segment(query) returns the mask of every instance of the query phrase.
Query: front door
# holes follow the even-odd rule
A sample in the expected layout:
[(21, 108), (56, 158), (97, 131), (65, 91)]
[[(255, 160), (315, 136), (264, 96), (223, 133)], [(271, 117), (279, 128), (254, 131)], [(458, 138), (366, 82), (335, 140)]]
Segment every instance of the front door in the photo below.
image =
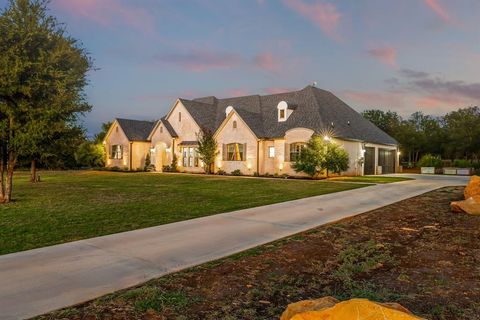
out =
[(373, 147), (367, 147), (365, 148), (364, 161), (364, 174), (367, 175), (374, 175), (375, 173), (375, 148)]

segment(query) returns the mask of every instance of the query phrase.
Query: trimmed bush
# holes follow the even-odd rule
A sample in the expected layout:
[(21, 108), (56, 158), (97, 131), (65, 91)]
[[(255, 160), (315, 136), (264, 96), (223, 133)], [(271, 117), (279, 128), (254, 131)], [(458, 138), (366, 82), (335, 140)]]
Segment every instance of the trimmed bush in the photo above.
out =
[(429, 154), (425, 154), (417, 163), (417, 167), (430, 167), (441, 168), (443, 165), (442, 161), (440, 156), (436, 155)]
[(233, 176), (241, 176), (242, 174), (242, 172), (238, 169), (237, 169), (231, 172), (232, 177)]

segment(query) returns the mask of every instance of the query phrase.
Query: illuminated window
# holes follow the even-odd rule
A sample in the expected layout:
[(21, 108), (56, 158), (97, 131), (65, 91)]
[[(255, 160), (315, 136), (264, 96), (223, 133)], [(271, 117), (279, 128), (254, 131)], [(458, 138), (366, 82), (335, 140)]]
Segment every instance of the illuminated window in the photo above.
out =
[(227, 145), (227, 160), (230, 161), (243, 161), (245, 160), (244, 153), (244, 145), (239, 143), (233, 143)]
[(233, 128), (236, 129), (237, 127), (237, 121), (233, 121)]
[(178, 114), (178, 119), (180, 123), (182, 119), (182, 115), (180, 111)]
[(285, 117), (285, 111), (286, 110), (283, 109), (279, 110), (280, 113), (280, 116), (279, 114), (280, 119), (284, 119)]
[(298, 158), (302, 151), (305, 147), (305, 144), (303, 143), (294, 143), (290, 144), (290, 161), (294, 162), (297, 161)]
[(121, 145), (112, 145), (111, 152), (111, 159), (122, 159), (123, 157), (123, 146)]
[(268, 150), (268, 154), (269, 158), (274, 158), (275, 156), (275, 148), (274, 146), (270, 146)]
[(199, 166), (199, 162), (198, 155), (195, 148), (193, 147), (184, 147), (182, 148), (183, 162), (183, 167), (197, 167)]

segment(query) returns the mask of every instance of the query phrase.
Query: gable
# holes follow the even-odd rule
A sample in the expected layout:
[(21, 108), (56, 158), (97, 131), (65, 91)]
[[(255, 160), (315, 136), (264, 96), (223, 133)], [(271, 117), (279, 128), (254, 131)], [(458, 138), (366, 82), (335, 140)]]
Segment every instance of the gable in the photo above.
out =
[(104, 139), (104, 143), (111, 145), (117, 144), (124, 145), (122, 144), (126, 144), (130, 141), (119, 124), (117, 120), (115, 120), (112, 124)]
[(196, 134), (200, 131), (200, 127), (192, 116), (189, 112), (185, 107), (180, 99), (179, 99), (171, 110), (165, 118), (179, 137), (183, 140), (197, 140)]
[(239, 114), (234, 109), (224, 121), (218, 129), (214, 136), (217, 138), (219, 137), (224, 139), (231, 140), (230, 142), (242, 142), (248, 139), (253, 139), (258, 140), (257, 136)]

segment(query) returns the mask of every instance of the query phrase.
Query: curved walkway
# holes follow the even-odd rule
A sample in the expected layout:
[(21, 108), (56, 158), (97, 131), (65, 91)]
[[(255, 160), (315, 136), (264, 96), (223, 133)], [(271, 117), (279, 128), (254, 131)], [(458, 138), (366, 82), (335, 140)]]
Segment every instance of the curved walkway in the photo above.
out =
[(445, 186), (466, 184), (468, 177), (414, 175), (415, 180), (383, 185), (375, 185), (363, 188), (248, 209), (149, 228), (95, 238), (0, 256), (0, 319), (20, 319), (34, 316), (89, 300), (111, 292), (133, 286), (159, 276), (222, 257), (324, 224), (374, 209)]

